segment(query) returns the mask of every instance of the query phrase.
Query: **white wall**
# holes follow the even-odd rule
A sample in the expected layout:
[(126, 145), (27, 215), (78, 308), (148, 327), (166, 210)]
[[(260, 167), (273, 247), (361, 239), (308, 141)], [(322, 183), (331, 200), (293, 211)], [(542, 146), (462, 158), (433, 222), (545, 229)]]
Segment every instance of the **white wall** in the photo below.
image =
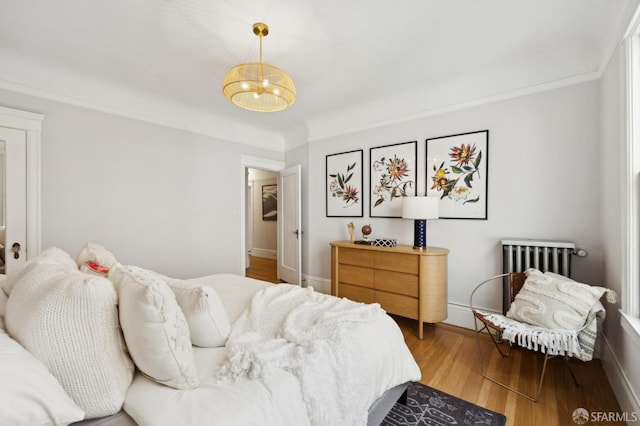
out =
[(365, 218), (325, 218), (325, 155), (363, 148), (365, 163), (365, 193), (369, 187), (369, 148), (394, 143), (418, 140), (418, 194), (425, 192), (425, 139), (435, 137), (485, 129), (489, 129), (488, 168), (488, 220), (447, 220), (429, 221), (427, 227), (428, 245), (450, 248), (449, 265), (449, 304), (467, 306), (470, 292), (481, 280), (501, 272), (500, 239), (507, 237), (545, 238), (574, 241), (589, 252), (589, 257), (575, 261), (575, 278), (596, 284), (603, 283), (603, 250), (601, 240), (601, 204), (596, 194), (601, 186), (601, 173), (598, 125), (598, 82), (596, 81), (483, 105), (459, 111), (314, 142), (309, 147), (309, 193), (314, 195), (308, 200), (309, 230), (309, 262), (307, 272), (311, 277), (330, 279), (330, 240), (348, 239), (346, 224), (352, 220), (358, 230), (364, 223), (371, 223), (374, 237), (397, 238), (400, 244), (413, 244), (413, 222), (400, 219), (369, 218), (369, 195), (363, 197)]
[[(625, 215), (622, 210), (623, 202), (622, 179), (626, 179), (624, 165), (626, 153), (625, 144), (625, 129), (624, 125), (626, 112), (625, 101), (625, 62), (624, 47), (620, 45), (611, 59), (602, 77), (600, 90), (601, 96), (601, 133), (600, 158), (603, 175), (598, 191), (602, 212), (603, 245), (605, 255), (604, 282), (606, 286), (615, 290), (624, 297), (623, 289), (624, 271), (623, 257), (627, 255), (624, 245), (624, 236), (627, 231), (624, 227)], [(623, 411), (640, 413), (640, 371), (637, 358), (640, 348), (621, 326), (620, 303), (613, 305), (607, 304), (607, 319), (605, 323), (606, 344), (603, 359), (605, 369)], [(631, 259), (633, 263), (638, 259)]]
[(220, 272), (240, 272), (240, 210), (240, 155), (245, 154), (283, 161), (283, 154), (107, 114), (0, 90), (0, 99), (3, 106), (45, 114), (42, 133), (42, 247), (58, 246), (74, 256), (86, 240), (102, 244), (113, 252), (122, 263), (138, 265), (177, 277), (191, 277)]

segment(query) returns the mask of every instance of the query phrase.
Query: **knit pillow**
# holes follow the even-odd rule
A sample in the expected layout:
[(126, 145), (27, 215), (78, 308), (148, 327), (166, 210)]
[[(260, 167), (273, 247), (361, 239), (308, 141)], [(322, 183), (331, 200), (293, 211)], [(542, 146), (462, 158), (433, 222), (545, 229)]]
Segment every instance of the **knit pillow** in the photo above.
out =
[(6, 305), (6, 327), (8, 332), (49, 369), (69, 395), (86, 412), (86, 419), (114, 414), (121, 410), (126, 392), (132, 381), (134, 366), (126, 351), (119, 325), (116, 292), (111, 282), (107, 279), (83, 273), (74, 268), (61, 271), (57, 265), (45, 264), (36, 267), (16, 283)]
[(9, 274), (7, 276), (2, 284), (2, 288), (8, 297), (16, 283), (26, 275), (31, 273), (32, 270), (36, 269), (41, 265), (52, 265), (57, 266), (59, 270), (77, 269), (76, 264), (68, 253), (61, 249), (56, 247), (51, 247), (43, 251), (32, 259), (27, 262), (24, 266)]
[(192, 282), (168, 278), (167, 283), (175, 295), (177, 302), (184, 314), (189, 327), (190, 335), (192, 344), (201, 347), (217, 347), (224, 346), (231, 329), (230, 323), (225, 309), (215, 289)]
[(526, 273), (527, 277), (523, 286), (516, 296), (506, 316), (512, 319), (522, 322), (551, 329), (577, 330), (583, 327), (592, 308), (606, 292), (608, 302), (615, 303), (617, 296), (615, 292), (606, 288), (587, 285), (567, 279), (563, 279), (554, 274), (545, 274), (535, 269), (528, 269)]
[(81, 271), (106, 277), (109, 273), (109, 269), (116, 263), (116, 258), (112, 253), (102, 246), (88, 241), (81, 249), (76, 258), (76, 262)]
[(159, 383), (178, 389), (187, 389), (196, 388), (199, 384), (188, 326), (183, 313), (177, 303), (174, 295), (165, 282), (155, 274), (138, 267), (116, 264), (110, 269), (109, 278), (117, 287), (120, 303), (120, 320), (125, 339), (132, 358), (136, 365), (143, 373)]

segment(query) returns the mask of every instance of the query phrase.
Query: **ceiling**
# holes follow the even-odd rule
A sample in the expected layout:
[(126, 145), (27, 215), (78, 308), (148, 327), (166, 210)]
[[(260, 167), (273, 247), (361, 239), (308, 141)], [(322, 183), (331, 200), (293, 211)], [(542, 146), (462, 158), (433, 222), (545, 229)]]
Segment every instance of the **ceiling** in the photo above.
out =
[[(403, 120), (487, 99), (544, 87), (598, 79), (639, 0), (413, 0), (353, 2), (339, 0), (0, 0), (0, 88), (48, 98), (231, 140), (281, 150), (306, 142)], [(240, 109), (224, 98), (221, 85), (227, 70), (236, 64), (258, 60), (259, 40), (252, 32), (253, 22), (266, 22), (271, 29), (263, 44), (264, 60), (286, 71), (295, 81), (298, 98), (290, 109), (275, 113), (260, 113)]]

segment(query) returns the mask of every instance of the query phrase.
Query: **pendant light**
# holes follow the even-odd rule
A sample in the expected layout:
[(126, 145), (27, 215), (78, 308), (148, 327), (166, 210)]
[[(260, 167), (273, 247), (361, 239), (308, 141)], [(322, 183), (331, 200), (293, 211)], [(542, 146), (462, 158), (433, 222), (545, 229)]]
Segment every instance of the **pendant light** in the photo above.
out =
[(254, 23), (253, 28), (254, 34), (260, 38), (260, 57), (259, 62), (246, 63), (235, 66), (228, 71), (223, 83), (223, 92), (226, 98), (238, 106), (245, 109), (262, 112), (272, 112), (284, 110), (295, 102), (296, 90), (292, 79), (282, 70), (272, 65), (262, 62), (262, 39), (268, 35), (269, 29), (265, 23)]

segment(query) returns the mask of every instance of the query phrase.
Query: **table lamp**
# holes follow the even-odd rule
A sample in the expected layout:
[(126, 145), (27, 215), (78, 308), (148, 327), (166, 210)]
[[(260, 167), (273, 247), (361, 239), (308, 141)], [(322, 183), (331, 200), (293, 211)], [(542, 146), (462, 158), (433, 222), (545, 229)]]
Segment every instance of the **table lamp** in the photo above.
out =
[(402, 198), (402, 218), (407, 219), (414, 219), (414, 240), (413, 249), (425, 249), (427, 245), (426, 240), (426, 219), (439, 219), (439, 197), (435, 196), (422, 196), (408, 197)]

